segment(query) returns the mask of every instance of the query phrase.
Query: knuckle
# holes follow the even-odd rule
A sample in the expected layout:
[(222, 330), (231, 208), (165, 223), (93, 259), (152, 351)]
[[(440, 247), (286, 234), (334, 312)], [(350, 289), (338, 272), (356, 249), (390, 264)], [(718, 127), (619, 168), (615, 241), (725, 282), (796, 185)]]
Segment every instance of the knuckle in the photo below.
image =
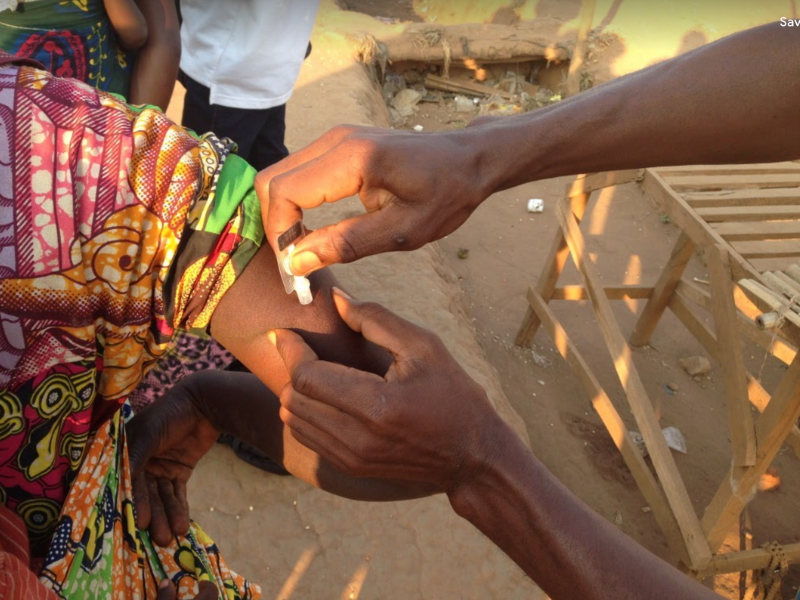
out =
[(301, 393), (305, 393), (311, 390), (314, 375), (312, 365), (303, 362), (294, 369), (291, 375), (291, 383), (294, 390)]
[(331, 230), (329, 241), (333, 253), (340, 257), (341, 261), (345, 263), (353, 262), (361, 258), (366, 245), (362, 241), (358, 232), (351, 228), (343, 230), (336, 228)]
[(381, 321), (388, 315), (389, 311), (381, 304), (374, 302), (363, 302), (359, 308), (362, 314), (362, 318), (365, 320), (374, 321)]

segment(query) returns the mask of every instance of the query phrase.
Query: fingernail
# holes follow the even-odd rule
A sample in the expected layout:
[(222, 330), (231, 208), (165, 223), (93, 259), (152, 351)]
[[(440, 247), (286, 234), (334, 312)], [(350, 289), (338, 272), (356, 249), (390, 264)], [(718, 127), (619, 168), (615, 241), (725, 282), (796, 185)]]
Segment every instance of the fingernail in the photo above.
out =
[(348, 300), (354, 300), (353, 297), (341, 289), (337, 287), (333, 286), (335, 287), (332, 287), (332, 292), (337, 295), (342, 297)]
[(270, 330), (267, 332), (267, 336), (270, 342), (275, 346), (277, 342), (277, 338), (276, 333), (274, 330)]
[(164, 589), (168, 588), (171, 584), (171, 582), (167, 579), (163, 579), (159, 584), (159, 589)]
[(291, 263), (291, 270), (294, 275), (305, 275), (321, 266), (321, 262), (318, 256), (312, 252), (308, 251), (304, 251), (292, 256)]

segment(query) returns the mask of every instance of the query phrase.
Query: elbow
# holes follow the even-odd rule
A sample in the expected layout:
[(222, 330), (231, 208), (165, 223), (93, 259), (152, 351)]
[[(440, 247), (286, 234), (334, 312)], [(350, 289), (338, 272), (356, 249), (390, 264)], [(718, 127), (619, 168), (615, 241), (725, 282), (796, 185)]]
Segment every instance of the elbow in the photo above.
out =
[(128, 28), (123, 30), (118, 30), (117, 34), (124, 49), (132, 51), (138, 50), (144, 46), (148, 40), (149, 34), (147, 24), (143, 21), (135, 27)]

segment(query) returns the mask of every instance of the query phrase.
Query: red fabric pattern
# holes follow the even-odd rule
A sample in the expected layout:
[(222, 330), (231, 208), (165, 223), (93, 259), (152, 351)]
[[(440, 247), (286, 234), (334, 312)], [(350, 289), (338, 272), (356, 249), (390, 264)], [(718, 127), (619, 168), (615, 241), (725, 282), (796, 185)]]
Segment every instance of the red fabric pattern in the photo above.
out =
[(57, 595), (39, 581), (29, 566), (29, 560), (28, 539), (25, 527), (20, 518), (11, 511), (0, 505), (0, 600), (58, 600)]

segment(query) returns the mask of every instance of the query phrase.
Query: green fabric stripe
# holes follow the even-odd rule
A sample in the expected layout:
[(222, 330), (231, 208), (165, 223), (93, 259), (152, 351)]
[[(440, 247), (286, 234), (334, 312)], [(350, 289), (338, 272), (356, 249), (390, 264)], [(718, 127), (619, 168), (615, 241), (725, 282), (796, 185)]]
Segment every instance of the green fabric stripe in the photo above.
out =
[(260, 247), (265, 236), (261, 212), (261, 206), (255, 189), (252, 187), (244, 198), (242, 202), (245, 214), (245, 222), (242, 233), (242, 237), (255, 243), (256, 247)]
[(225, 228), (233, 216), (237, 208), (242, 201), (253, 189), (256, 170), (243, 159), (230, 153), (226, 158), (216, 186), (213, 209), (207, 220), (205, 231), (219, 235)]

